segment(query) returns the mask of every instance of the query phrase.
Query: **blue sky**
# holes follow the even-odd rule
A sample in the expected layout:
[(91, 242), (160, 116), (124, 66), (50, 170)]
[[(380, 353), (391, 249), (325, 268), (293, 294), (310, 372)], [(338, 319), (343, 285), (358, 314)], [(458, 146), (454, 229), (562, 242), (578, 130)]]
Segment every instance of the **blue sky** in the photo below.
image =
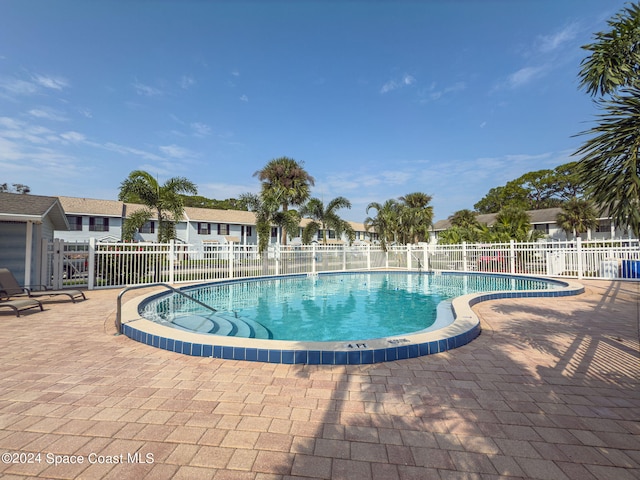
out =
[(212, 2), (200, 1), (68, 1), (3, 0), (0, 4), (0, 182), (29, 184), (33, 194), (116, 199), (121, 181), (134, 169), (144, 169), (162, 180), (181, 175), (196, 183), (202, 196), (222, 199), (260, 190), (254, 174), (270, 160), (284, 155), (302, 162), (316, 181), (312, 194), (327, 201), (341, 194), (351, 200), (354, 208), (340, 212), (345, 219), (364, 221), (366, 205), (418, 191), (432, 195), (436, 221), (477, 202), (492, 188), (531, 171), (565, 164), (584, 139), (574, 135), (593, 126), (597, 111), (590, 97), (578, 89), (579, 62), (586, 56), (582, 48), (625, 5), (623, 0), (349, 1)]

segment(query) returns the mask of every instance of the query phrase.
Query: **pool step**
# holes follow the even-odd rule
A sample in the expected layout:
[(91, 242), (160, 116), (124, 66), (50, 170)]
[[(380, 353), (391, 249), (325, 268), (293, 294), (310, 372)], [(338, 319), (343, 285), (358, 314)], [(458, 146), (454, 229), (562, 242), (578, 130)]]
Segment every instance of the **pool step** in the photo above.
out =
[(225, 336), (233, 336), (247, 338), (272, 339), (273, 335), (271, 331), (260, 323), (247, 318), (243, 318), (232, 312), (218, 312), (207, 315), (199, 315), (191, 313), (187, 309), (177, 313), (172, 323), (174, 326), (184, 330), (200, 333), (208, 333)]
[(238, 316), (231, 312), (217, 312), (210, 316), (214, 321), (223, 320), (235, 326), (235, 331), (230, 331), (227, 333), (222, 333), (222, 329), (215, 332), (216, 334), (249, 338), (272, 339), (273, 335), (270, 330), (265, 327), (260, 323), (244, 317)]

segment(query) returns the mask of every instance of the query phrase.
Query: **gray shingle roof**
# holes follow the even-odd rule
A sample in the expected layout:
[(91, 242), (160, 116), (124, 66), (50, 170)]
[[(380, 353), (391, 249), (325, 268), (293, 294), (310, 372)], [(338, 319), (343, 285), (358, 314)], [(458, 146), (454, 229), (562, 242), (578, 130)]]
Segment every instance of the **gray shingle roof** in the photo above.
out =
[(0, 192), (0, 220), (24, 222), (31, 221), (38, 223), (42, 222), (44, 218), (48, 216), (54, 224), (55, 229), (60, 230), (68, 230), (68, 225), (63, 207), (57, 197), (53, 197), (25, 194), (20, 194)]
[(115, 217), (122, 217), (124, 210), (124, 203), (120, 201), (106, 200), (72, 197), (59, 196), (60, 201), (67, 215), (99, 215)]

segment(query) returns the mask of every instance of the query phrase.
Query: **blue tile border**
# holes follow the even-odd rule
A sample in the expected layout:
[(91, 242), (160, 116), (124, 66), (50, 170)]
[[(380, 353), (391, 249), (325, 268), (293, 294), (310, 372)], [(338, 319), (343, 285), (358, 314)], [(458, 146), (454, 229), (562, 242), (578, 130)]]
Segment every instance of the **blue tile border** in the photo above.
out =
[[(298, 348), (302, 342), (291, 342), (293, 348), (283, 349), (271, 349), (209, 344), (206, 340), (212, 341), (210, 337), (203, 337), (202, 343), (193, 343), (153, 334), (137, 329), (130, 323), (124, 323), (120, 332), (133, 340), (161, 349), (192, 356), (271, 363), (322, 365), (354, 365), (378, 363), (401, 360), (440, 353), (466, 345), (481, 334), (481, 327), (478, 322), (468, 330), (453, 336), (419, 343), (404, 343), (400, 345), (383, 348), (348, 350), (325, 350)], [(560, 297), (580, 294), (584, 292), (584, 287), (578, 288), (555, 290), (495, 292), (477, 294), (468, 301), (469, 307), (485, 301), (508, 298), (548, 297)], [(527, 276), (526, 278), (544, 281), (567, 287), (567, 282), (551, 279)], [(441, 274), (445, 275), (488, 275), (474, 272)], [(255, 278), (233, 280), (215, 283), (228, 283), (236, 281), (255, 281)], [(416, 273), (412, 272), (386, 271), (383, 273)], [(155, 294), (146, 298), (144, 302), (159, 295)], [(509, 275), (499, 274), (494, 276), (512, 277)], [(325, 275), (337, 275), (337, 273), (328, 273)]]

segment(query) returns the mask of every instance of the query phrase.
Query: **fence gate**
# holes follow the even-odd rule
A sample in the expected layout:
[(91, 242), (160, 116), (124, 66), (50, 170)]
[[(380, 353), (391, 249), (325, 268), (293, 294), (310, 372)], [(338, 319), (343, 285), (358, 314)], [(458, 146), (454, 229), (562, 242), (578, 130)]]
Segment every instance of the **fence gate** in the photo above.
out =
[(39, 283), (54, 289), (86, 287), (88, 284), (88, 266), (89, 246), (89, 242), (66, 242), (63, 240), (55, 239), (51, 241), (43, 240), (43, 246), (42, 251), (43, 257), (41, 278)]

